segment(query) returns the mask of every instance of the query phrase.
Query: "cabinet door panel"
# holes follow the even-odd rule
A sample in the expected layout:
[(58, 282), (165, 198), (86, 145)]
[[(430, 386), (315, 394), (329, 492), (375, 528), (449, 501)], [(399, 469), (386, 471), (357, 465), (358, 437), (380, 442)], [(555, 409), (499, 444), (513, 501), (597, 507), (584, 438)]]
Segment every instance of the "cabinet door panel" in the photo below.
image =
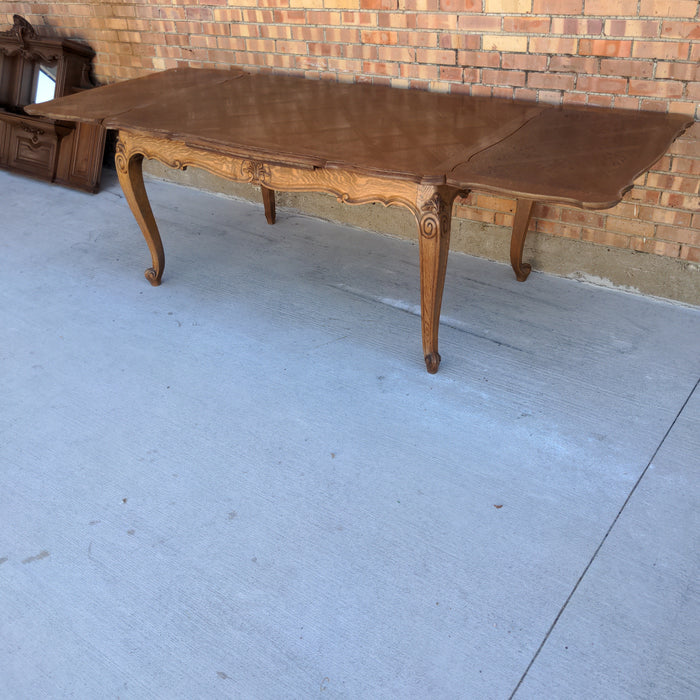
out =
[(72, 151), (70, 179), (70, 184), (93, 192), (97, 190), (100, 179), (106, 132), (102, 126), (82, 123), (77, 123), (76, 128), (76, 135)]
[(34, 123), (23, 120), (11, 126), (8, 160), (8, 167), (48, 179), (53, 179), (54, 174), (57, 143), (57, 137), (52, 125), (43, 123)]

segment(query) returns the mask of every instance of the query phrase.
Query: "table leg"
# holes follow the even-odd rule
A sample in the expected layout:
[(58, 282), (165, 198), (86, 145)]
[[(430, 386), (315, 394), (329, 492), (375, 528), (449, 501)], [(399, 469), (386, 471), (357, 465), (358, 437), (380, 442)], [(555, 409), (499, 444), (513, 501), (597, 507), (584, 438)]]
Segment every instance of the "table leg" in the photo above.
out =
[(261, 189), (266, 219), (269, 224), (274, 224), (276, 219), (275, 198), (275, 191), (261, 184)]
[(517, 280), (522, 282), (526, 280), (531, 270), (531, 264), (521, 262), (526, 237), (531, 217), (534, 201), (527, 199), (517, 199), (516, 210), (513, 223), (510, 250), (510, 256), (511, 264), (516, 276)]
[(144, 186), (142, 168), (143, 155), (139, 153), (129, 153), (128, 148), (128, 142), (120, 137), (117, 146), (115, 160), (116, 167), (120, 184), (132, 212), (148, 245), (152, 259), (152, 267), (147, 269), (145, 273), (146, 278), (154, 287), (160, 284), (164, 268), (164, 252), (161, 239)]
[(419, 231), (419, 244), (422, 330), (423, 350), (427, 371), (432, 374), (438, 371), (441, 358), (438, 352), (438, 336), (441, 307), (449, 248), (451, 224), (451, 212), (454, 195), (444, 196), (441, 192), (436, 192), (420, 206)]

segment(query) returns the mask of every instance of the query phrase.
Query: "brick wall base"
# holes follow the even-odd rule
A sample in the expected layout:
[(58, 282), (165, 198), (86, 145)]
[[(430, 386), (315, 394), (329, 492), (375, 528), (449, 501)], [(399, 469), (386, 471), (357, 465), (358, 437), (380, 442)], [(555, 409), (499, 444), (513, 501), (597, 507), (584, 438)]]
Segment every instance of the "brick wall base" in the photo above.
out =
[[(696, 0), (202, 0), (196, 3), (186, 0), (118, 0), (7, 0), (1, 4), (0, 23), (3, 29), (11, 27), (13, 11), (22, 14), (41, 31), (86, 41), (96, 50), (95, 75), (100, 82), (108, 83), (178, 66), (227, 68), (235, 64), (252, 71), (281, 71), (317, 79), (388, 84), (398, 88), (414, 88), (561, 104), (585, 104), (618, 109), (678, 112), (700, 120), (700, 3)], [(611, 258), (610, 249), (620, 249), (620, 260), (646, 260), (645, 254), (675, 262), (651, 263), (651, 269), (696, 270), (700, 261), (700, 121), (690, 128), (612, 210), (587, 213), (568, 206), (536, 206), (531, 223), (532, 242), (561, 238), (561, 250), (575, 244), (600, 246), (602, 259)], [(472, 193), (467, 201), (456, 205), (455, 216), (467, 227), (479, 231), (483, 224), (497, 230), (512, 224), (514, 201), (483, 193)], [(642, 282), (628, 283), (624, 274), (618, 283), (658, 293)], [(584, 260), (586, 255), (566, 252), (565, 260)], [(700, 306), (700, 293), (689, 300)], [(594, 269), (584, 274), (604, 276)]]
[[(532, 264), (534, 270), (605, 286), (695, 305), (700, 304), (700, 264), (628, 249), (624, 249), (532, 231), (528, 235), (523, 259)], [(385, 207), (379, 204), (352, 206), (340, 203), (333, 196), (317, 193), (280, 193), (276, 196), (278, 215), (284, 216), (285, 209), (343, 224), (417, 241), (417, 231), (415, 221), (409, 212), (399, 207)], [(504, 263), (502, 276), (513, 277), (509, 262), (510, 227), (454, 217), (451, 241), (451, 250)], [(212, 192), (221, 193), (261, 204), (260, 188), (222, 179), (201, 170), (190, 168), (183, 172), (170, 169), (154, 161), (146, 161), (143, 168), (149, 176)]]

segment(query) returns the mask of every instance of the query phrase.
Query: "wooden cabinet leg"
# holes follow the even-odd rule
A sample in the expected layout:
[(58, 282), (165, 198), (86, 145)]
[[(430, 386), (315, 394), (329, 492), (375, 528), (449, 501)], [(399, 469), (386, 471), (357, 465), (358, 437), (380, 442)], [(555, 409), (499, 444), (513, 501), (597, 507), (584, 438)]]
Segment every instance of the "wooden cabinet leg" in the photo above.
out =
[(275, 191), (263, 185), (261, 185), (262, 196), (265, 214), (268, 224), (274, 224), (276, 219), (275, 198)]
[(525, 281), (531, 271), (531, 264), (521, 262), (526, 237), (531, 217), (534, 201), (527, 199), (518, 199), (517, 201), (516, 210), (513, 223), (511, 239), (510, 254), (511, 264), (518, 281)]
[(120, 184), (132, 212), (148, 245), (152, 259), (152, 267), (147, 269), (145, 273), (146, 279), (154, 286), (158, 286), (161, 282), (164, 266), (164, 251), (160, 235), (150, 205), (143, 181), (142, 165), (143, 155), (139, 153), (130, 153), (128, 149), (128, 140), (120, 136), (116, 150), (115, 162)]
[(438, 338), (440, 315), (449, 247), (451, 223), (451, 212), (454, 195), (443, 195), (439, 190), (419, 205), (420, 216), (418, 220), (419, 230), (419, 243), (422, 335), (424, 357), (427, 370), (430, 374), (437, 373), (441, 359), (438, 350)]

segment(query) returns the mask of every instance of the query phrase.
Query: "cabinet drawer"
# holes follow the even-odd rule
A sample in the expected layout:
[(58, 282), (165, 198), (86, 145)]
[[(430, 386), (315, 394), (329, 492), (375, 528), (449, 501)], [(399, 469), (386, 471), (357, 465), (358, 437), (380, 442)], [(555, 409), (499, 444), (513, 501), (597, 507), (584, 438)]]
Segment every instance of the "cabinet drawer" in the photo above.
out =
[(32, 120), (21, 119), (9, 125), (10, 131), (7, 137), (8, 155), (8, 167), (51, 180), (54, 176), (58, 138), (53, 125)]

